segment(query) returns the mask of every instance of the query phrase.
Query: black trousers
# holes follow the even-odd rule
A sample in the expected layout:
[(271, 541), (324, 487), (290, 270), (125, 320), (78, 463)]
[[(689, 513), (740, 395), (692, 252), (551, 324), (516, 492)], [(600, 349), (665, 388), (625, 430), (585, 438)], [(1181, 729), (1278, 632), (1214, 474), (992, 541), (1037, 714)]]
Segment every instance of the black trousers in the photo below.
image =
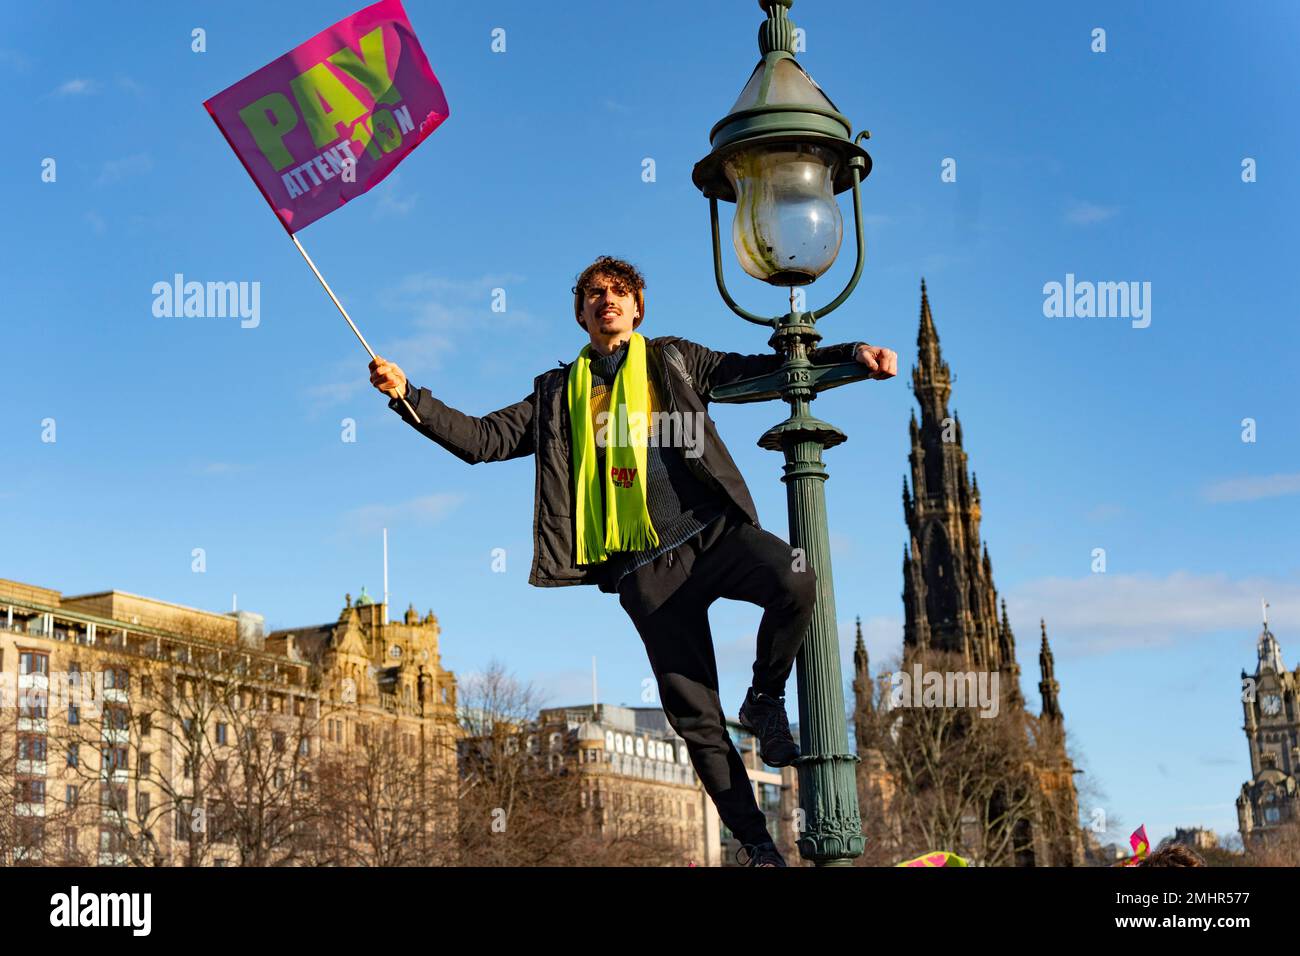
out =
[(759, 692), (782, 695), (812, 614), (816, 593), (816, 575), (809, 565), (797, 571), (790, 544), (742, 519), (734, 508), (724, 518), (677, 549), (671, 559), (690, 568), (687, 576), (670, 596), (647, 614), (643, 591), (654, 586), (652, 574), (628, 575), (619, 586), (620, 601), (643, 640), (667, 720), (685, 742), (695, 770), (724, 823), (743, 844), (771, 840), (741, 758), (729, 734), (720, 697), (717, 669), (707, 608), (719, 597), (749, 602), (764, 608), (757, 635), (752, 685)]

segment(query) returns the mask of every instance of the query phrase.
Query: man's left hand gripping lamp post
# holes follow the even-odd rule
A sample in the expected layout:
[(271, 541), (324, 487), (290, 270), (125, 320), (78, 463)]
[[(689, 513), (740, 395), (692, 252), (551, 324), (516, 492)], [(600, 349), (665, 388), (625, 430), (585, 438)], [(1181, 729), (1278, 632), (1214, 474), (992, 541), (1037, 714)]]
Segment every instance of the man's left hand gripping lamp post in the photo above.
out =
[[(742, 319), (775, 329), (768, 342), (785, 360), (779, 371), (713, 389), (711, 401), (736, 403), (780, 399), (790, 404), (791, 415), (759, 438), (759, 447), (784, 452), (791, 543), (815, 570), (819, 582), (815, 611), (796, 664), (801, 750), (798, 767), (804, 826), (797, 843), (802, 856), (820, 865), (847, 865), (864, 850), (856, 784), (856, 755), (849, 754), (823, 481), (828, 477), (821, 452), (848, 439), (844, 431), (809, 414), (809, 404), (819, 391), (869, 377), (867, 366), (855, 361), (818, 366), (807, 355), (821, 338), (814, 324), (845, 301), (858, 282), (865, 259), (859, 186), (871, 169), (871, 158), (858, 143), (869, 135), (864, 131), (853, 137), (850, 123), (793, 58), (795, 29), (787, 14), (793, 0), (758, 0), (767, 18), (758, 31), (762, 58), (732, 109), (711, 131), (712, 152), (694, 166), (692, 179), (709, 200), (715, 275), (721, 298)], [(738, 260), (747, 273), (771, 285), (791, 288), (789, 313), (766, 319), (741, 308), (727, 291), (722, 271), (718, 221), (718, 200), (736, 204), (732, 235)], [(828, 269), (838, 255), (843, 223), (834, 195), (852, 189), (857, 258), (851, 281), (832, 302), (814, 311), (795, 311), (794, 287), (809, 284)]]

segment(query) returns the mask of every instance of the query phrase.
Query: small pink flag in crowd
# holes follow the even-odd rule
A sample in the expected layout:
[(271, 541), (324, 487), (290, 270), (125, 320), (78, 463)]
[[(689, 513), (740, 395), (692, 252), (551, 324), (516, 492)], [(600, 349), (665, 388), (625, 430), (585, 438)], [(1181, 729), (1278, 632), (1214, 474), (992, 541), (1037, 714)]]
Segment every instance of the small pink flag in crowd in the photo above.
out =
[(1150, 845), (1145, 829), (1145, 825), (1142, 825), (1130, 835), (1130, 843), (1135, 855), (1124, 861), (1123, 866), (1140, 866), (1149, 853)]
[(331, 212), (379, 183), (450, 115), (447, 101), (399, 0), (381, 0), (330, 27), (203, 103), (290, 235)]

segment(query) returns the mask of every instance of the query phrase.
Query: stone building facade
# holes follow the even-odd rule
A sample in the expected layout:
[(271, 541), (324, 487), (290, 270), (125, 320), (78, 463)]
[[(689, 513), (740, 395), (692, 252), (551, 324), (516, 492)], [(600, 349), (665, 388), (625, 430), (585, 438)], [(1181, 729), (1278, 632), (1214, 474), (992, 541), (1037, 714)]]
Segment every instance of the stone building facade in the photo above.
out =
[[(576, 765), (585, 780), (581, 799), (601, 832), (617, 832), (620, 827), (641, 827), (651, 820), (666, 828), (674, 845), (681, 849), (685, 858), (703, 866), (735, 866), (735, 854), (740, 845), (721, 823), (690, 762), (684, 741), (671, 729), (661, 708), (598, 704), (546, 709), (539, 713), (539, 728), (552, 747), (570, 739)], [(768, 828), (789, 863), (799, 859), (792, 834), (798, 801), (797, 774), (793, 767), (773, 768), (761, 762), (754, 738), (734, 720), (728, 720), (728, 730), (744, 761), (758, 804), (768, 818)]]
[[(312, 840), (323, 813), (305, 811), (323, 788), (321, 764), (362, 753), (373, 756), (381, 739), (430, 781), (455, 776), (457, 736), (455, 675), (440, 666), (438, 620), (409, 609), (401, 622), (389, 623), (384, 605), (349, 598), (335, 623), (265, 633), (262, 616), (245, 611), (214, 613), (115, 590), (75, 596), (19, 582), (0, 579), (0, 790), (14, 797), (0, 812), (0, 854), (6, 863), (226, 865), (288, 861)], [(454, 833), (454, 803), (421, 824), (432, 844), (440, 833)], [(248, 837), (253, 828), (263, 828), (271, 836)], [(359, 825), (355, 839), (368, 839)]]

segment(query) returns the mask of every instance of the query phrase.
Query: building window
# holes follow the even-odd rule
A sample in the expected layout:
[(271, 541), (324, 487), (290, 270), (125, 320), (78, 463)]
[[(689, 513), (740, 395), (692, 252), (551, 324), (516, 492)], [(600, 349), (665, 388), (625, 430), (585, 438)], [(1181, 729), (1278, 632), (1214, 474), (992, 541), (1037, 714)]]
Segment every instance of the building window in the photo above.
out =
[(45, 736), (19, 736), (18, 741), (18, 759), (42, 762), (46, 761), (47, 749), (47, 744)]
[(20, 716), (26, 718), (43, 719), (47, 718), (47, 692), (30, 688), (23, 688), (20, 698)]
[(125, 708), (118, 706), (106, 706), (104, 710), (104, 723), (105, 729), (123, 731), (127, 729), (129, 725), (129, 716), (128, 712)]
[(77, 806), (79, 799), (79, 786), (68, 784), (65, 789), (65, 800), (66, 806), (70, 809)]
[(67, 854), (77, 854), (77, 836), (78, 830), (74, 827), (66, 827), (65, 832), (64, 849)]
[(129, 690), (129, 676), (128, 671), (124, 668), (108, 668), (103, 673), (104, 689), (115, 689), (125, 691)]
[(106, 783), (101, 785), (100, 792), (100, 806), (123, 814), (127, 808), (127, 790), (125, 784), (110, 785)]
[(139, 775), (143, 778), (149, 777), (151, 770), (151, 754), (142, 752), (139, 755)]
[(140, 732), (141, 736), (147, 736), (151, 733), (152, 721), (152, 713), (141, 713), (138, 720)]
[(44, 843), (44, 821), (40, 819), (20, 818), (16, 822), (14, 857), (18, 859), (38, 859)]
[(48, 655), (34, 652), (21, 652), (20, 657), (20, 675), (36, 674), (48, 675)]
[(21, 779), (17, 781), (18, 803), (45, 804), (45, 781), (38, 779)]
[(75, 767), (79, 766), (79, 744), (75, 742), (68, 744), (67, 749), (66, 762), (66, 766), (71, 767)]
[(214, 767), (214, 778), (216, 782), (223, 783), (226, 781), (227, 767), (227, 760), (220, 760), (215, 762)]
[(273, 752), (279, 753), (284, 751), (285, 737), (284, 733), (279, 731), (273, 731), (272, 738)]
[(218, 722), (216, 726), (216, 743), (219, 745), (227, 745), (227, 735), (228, 725), (223, 722)]
[(127, 834), (118, 829), (110, 828), (103, 828), (100, 832), (100, 850), (102, 854), (114, 856), (122, 855), (126, 852)]
[(141, 821), (146, 819), (149, 813), (151, 806), (151, 793), (140, 790), (137, 794), (136, 807), (137, 805), (137, 815)]
[(141, 694), (147, 696), (152, 694), (153, 686), (152, 676), (141, 676), (140, 683)]
[(299, 750), (299, 754), (305, 756), (310, 756), (310, 739), (304, 736), (300, 741)]
[(76, 703), (70, 702), (68, 703), (67, 722), (70, 725), (76, 725), (80, 723), (79, 714), (79, 707)]
[(102, 768), (109, 771), (126, 770), (128, 765), (127, 759), (128, 749), (124, 746), (105, 746), (102, 751), (103, 761)]

